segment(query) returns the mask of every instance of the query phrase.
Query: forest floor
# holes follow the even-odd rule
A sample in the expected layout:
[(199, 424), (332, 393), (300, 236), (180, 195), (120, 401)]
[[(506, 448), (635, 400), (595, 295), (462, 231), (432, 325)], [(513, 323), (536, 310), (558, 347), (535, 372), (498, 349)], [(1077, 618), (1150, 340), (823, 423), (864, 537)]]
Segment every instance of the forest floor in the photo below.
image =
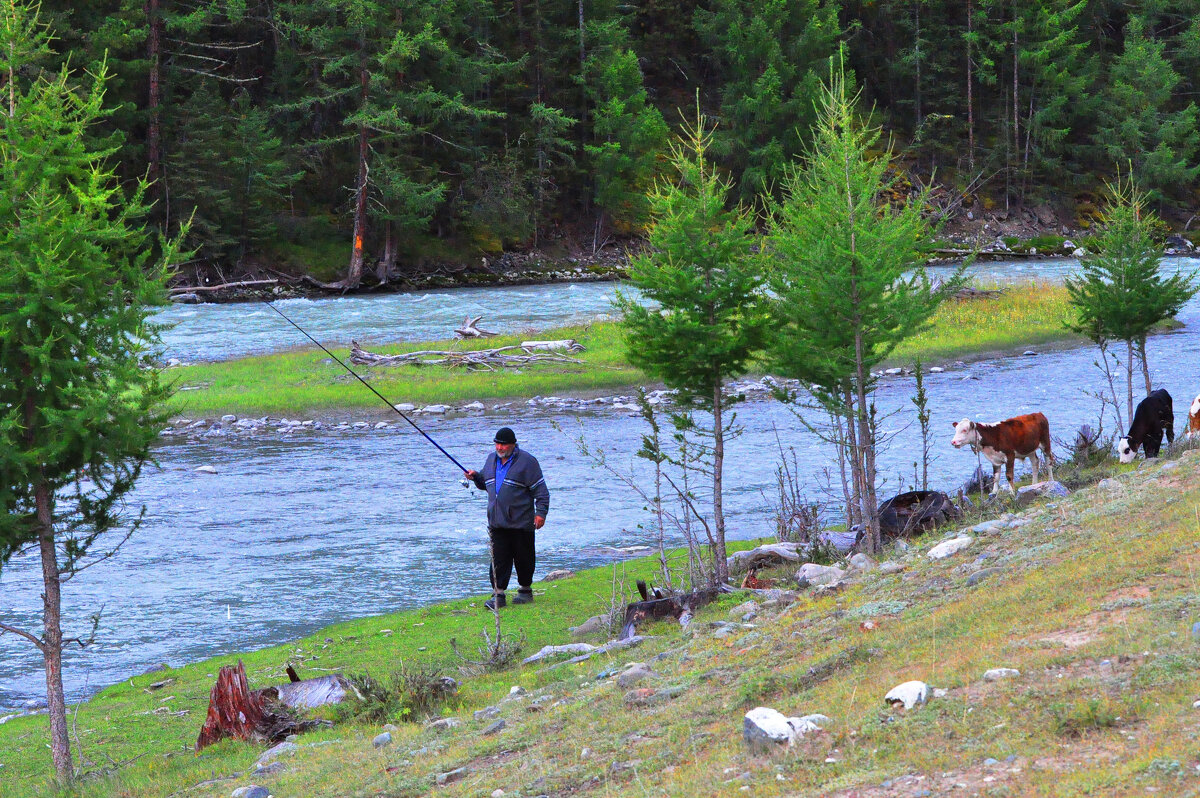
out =
[[(1183, 441), (1161, 460), (1121, 466), (1106, 458), (1086, 467), (1061, 462), (1055, 473), (1078, 491), (1021, 507), (1002, 502), (942, 530), (887, 547), (876, 565), (847, 573), (840, 588), (802, 590), (793, 579), (795, 563), (759, 572), (782, 590), (732, 593), (701, 609), (686, 628), (670, 620), (639, 627), (641, 644), (572, 664), (519, 662), (545, 645), (609, 640), (635, 578), (655, 575), (655, 558), (624, 562), (535, 585), (536, 603), (501, 612), (505, 639), (521, 641), (520, 657), (491, 667), (473, 666), (452, 652), (451, 639), (470, 660), (494, 622), (477, 597), (337, 625), (288, 644), (131, 677), (70, 711), (72, 741), (87, 777), (63, 794), (51, 787), (46, 716), (19, 717), (0, 726), (0, 764), (5, 795), (224, 798), (253, 785), (274, 796), (718, 796), (744, 793), (763, 796), (1105, 796), (1200, 794), (1200, 703), (1195, 683), (1200, 653), (1193, 624), (1200, 615), (1200, 453)], [(263, 758), (264, 746), (226, 741), (197, 754), (192, 751), (217, 669), (242, 659), (253, 688), (283, 682), (289, 662), (303, 675), (368, 671), (376, 677), (446, 674), (461, 680), (456, 694), (415, 711), (376, 700), (318, 713), (337, 722)], [(744, 715), (760, 705), (790, 716), (823, 715), (795, 744), (752, 749), (743, 740)], [(927, 684), (928, 701), (903, 710), (884, 701), (885, 692), (912, 679)], [(965, 549), (941, 560), (931, 548), (956, 535), (967, 538)], [(590, 616), (601, 616), (594, 631), (581, 637), (569, 632)], [(674, 551), (668, 559), (678, 581), (685, 555)]]

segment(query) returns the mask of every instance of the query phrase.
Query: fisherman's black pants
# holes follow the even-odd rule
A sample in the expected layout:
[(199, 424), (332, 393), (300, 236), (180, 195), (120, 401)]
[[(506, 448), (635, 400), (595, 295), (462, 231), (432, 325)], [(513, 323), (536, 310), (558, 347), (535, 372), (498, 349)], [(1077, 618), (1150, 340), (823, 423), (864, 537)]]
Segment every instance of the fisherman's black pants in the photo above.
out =
[(531, 588), (536, 561), (535, 552), (535, 532), (531, 530), (504, 528), (489, 528), (489, 535), (491, 539), (494, 562), (494, 568), (489, 575), (493, 590), (507, 590), (514, 565), (516, 570), (518, 584), (523, 588)]

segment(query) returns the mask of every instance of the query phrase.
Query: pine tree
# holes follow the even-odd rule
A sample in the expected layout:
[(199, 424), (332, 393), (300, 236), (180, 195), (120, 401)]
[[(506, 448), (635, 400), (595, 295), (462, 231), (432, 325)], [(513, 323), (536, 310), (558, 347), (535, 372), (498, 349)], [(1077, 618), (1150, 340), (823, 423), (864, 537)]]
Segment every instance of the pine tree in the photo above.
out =
[(1148, 194), (1140, 190), (1131, 176), (1107, 185), (1108, 199), (1101, 221), (1103, 228), (1094, 245), (1096, 253), (1082, 259), (1079, 272), (1065, 280), (1070, 302), (1078, 317), (1068, 328), (1088, 337), (1103, 348), (1108, 341), (1120, 341), (1126, 344), (1126, 377), (1127, 419), (1133, 418), (1133, 364), (1135, 356), (1140, 358), (1146, 393), (1152, 392), (1146, 339), (1154, 326), (1176, 315), (1198, 289), (1193, 277), (1177, 273), (1168, 277), (1160, 273), (1161, 247), (1154, 234), (1160, 224), (1148, 207)]
[[(149, 320), (152, 305), (165, 301), (163, 261), (155, 260), (143, 225), (145, 182), (126, 200), (107, 161), (112, 152), (93, 147), (88, 129), (102, 119), (106, 72), (102, 67), (80, 86), (69, 72), (45, 72), (30, 84), (8, 81), (10, 109), (0, 120), (0, 379), (0, 566), (20, 550), (35, 546), (40, 553), (43, 578), (43, 634), (0, 624), (0, 630), (21, 636), (40, 649), (45, 665), (52, 754), (59, 781), (73, 778), (62, 677), (62, 646), (79, 638), (65, 639), (61, 623), (61, 583), (79, 570), (108, 533), (122, 528), (121, 510), (165, 418), (162, 403), (170, 391), (150, 363), (159, 331)], [(0, 52), (36, 55), (41, 34), (35, 7), (4, 0)], [(166, 246), (164, 260), (173, 256), (173, 245)]]
[(926, 279), (918, 246), (927, 238), (927, 225), (922, 216), (923, 196), (898, 209), (880, 202), (891, 192), (890, 157), (871, 158), (880, 130), (862, 126), (855, 114), (856, 96), (849, 93), (843, 73), (834, 73), (820, 100), (816, 135), (802, 166), (785, 180), (783, 199), (774, 205), (763, 251), (769, 253), (768, 286), (774, 299), (771, 308), (773, 335), (768, 349), (771, 366), (814, 387), (814, 396), (841, 421), (852, 475), (850, 521), (863, 526), (867, 551), (878, 551), (881, 545), (876, 488), (876, 442), (872, 369), (892, 352), (899, 343), (924, 327), (944, 297), (958, 286), (958, 275), (935, 292)]
[(630, 361), (678, 391), (680, 401), (712, 413), (712, 493), (713, 523), (710, 530), (717, 584), (727, 580), (723, 478), (725, 444), (733, 420), (725, 415), (730, 401), (722, 392), (726, 379), (745, 372), (751, 355), (761, 346), (764, 330), (759, 289), (761, 281), (751, 254), (753, 223), (748, 211), (726, 209), (729, 186), (717, 173), (708, 155), (712, 134), (699, 112), (695, 124), (687, 126), (671, 150), (675, 176), (668, 182), (665, 178), (650, 196), (651, 222), (647, 235), (650, 251), (630, 262), (630, 281), (655, 308), (626, 299), (622, 301)]

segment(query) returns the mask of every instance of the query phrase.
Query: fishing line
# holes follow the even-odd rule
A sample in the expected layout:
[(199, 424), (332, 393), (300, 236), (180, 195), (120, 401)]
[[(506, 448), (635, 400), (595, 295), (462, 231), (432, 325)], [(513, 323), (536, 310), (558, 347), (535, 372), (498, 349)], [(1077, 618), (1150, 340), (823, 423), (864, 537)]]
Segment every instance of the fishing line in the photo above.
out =
[(421, 428), (357, 373), (276, 307), (270, 301), (260, 300), (311, 341), (384, 402), (387, 406), (401, 417), (461, 470), (465, 473), (469, 470), (450, 454)]

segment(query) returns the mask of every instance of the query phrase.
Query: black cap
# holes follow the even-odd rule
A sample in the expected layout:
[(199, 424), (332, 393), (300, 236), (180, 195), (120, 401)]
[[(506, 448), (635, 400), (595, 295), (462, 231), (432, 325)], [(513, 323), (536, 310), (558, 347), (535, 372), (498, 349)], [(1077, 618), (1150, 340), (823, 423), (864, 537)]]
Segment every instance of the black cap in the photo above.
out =
[(514, 444), (517, 442), (515, 434), (511, 428), (507, 427), (502, 427), (497, 432), (494, 439), (494, 443), (505, 444)]

